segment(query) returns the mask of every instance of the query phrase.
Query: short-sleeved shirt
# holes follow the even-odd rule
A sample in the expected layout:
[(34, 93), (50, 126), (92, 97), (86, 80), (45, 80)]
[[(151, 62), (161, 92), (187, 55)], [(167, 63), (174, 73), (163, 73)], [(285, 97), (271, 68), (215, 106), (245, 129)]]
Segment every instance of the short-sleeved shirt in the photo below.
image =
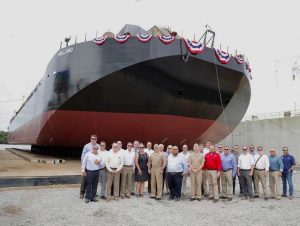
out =
[(203, 154), (199, 153), (192, 152), (190, 155), (189, 159), (190, 163), (192, 166), (192, 167), (197, 169), (201, 166), (204, 161), (204, 157)]
[(283, 172), (288, 172), (290, 168), (294, 165), (295, 165), (295, 159), (292, 155), (288, 154), (286, 155), (282, 155), (281, 159), (282, 159), (283, 164), (284, 168), (283, 167)]
[(165, 157), (163, 153), (159, 152), (153, 152), (150, 156), (150, 160), (152, 168), (159, 168), (163, 166), (163, 164)]

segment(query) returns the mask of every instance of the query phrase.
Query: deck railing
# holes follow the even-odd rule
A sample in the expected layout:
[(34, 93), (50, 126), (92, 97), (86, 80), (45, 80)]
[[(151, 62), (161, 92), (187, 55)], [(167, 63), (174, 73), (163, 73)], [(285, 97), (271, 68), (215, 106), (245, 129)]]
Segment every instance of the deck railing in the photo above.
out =
[(295, 109), (293, 110), (284, 111), (278, 112), (266, 113), (254, 114), (243, 116), (245, 117), (241, 120), (244, 121), (251, 121), (267, 119), (283, 118), (290, 117), (300, 116), (300, 109)]

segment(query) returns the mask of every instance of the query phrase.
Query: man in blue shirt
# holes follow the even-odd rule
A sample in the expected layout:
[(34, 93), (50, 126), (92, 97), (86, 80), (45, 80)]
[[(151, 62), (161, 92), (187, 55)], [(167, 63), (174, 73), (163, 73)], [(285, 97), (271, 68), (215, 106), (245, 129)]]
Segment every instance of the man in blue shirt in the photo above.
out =
[(169, 200), (173, 200), (175, 197), (175, 201), (179, 201), (181, 196), (181, 191), (183, 176), (187, 174), (188, 170), (188, 163), (186, 159), (181, 155), (179, 155), (179, 151), (177, 146), (173, 146), (172, 148), (172, 152), (173, 153), (168, 156), (167, 167), (167, 172), (168, 172), (167, 176), (168, 186), (170, 191)]
[(222, 189), (223, 196), (219, 197), (221, 198), (229, 200), (227, 201), (232, 201), (233, 190), (232, 187), (232, 181), (233, 177), (235, 177), (237, 170), (237, 165), (235, 156), (232, 154), (231, 154), (228, 146), (226, 146), (224, 147), (224, 151), (221, 155), (222, 167), (221, 177)]
[(293, 171), (296, 166), (294, 157), (288, 153), (288, 149), (287, 147), (283, 147), (283, 154), (281, 158), (283, 163), (283, 171), (282, 176), (283, 188), (283, 192), (282, 197), (287, 197), (287, 183), (286, 183), (288, 180), (289, 188), (289, 199), (293, 199), (293, 184), (292, 179)]
[(280, 200), (280, 177), (282, 176), (283, 166), (282, 160), (280, 156), (276, 155), (276, 151), (273, 147), (271, 150), (270, 148), (269, 163), (270, 163), (269, 170), (269, 184), (271, 196), (270, 197), (271, 199)]

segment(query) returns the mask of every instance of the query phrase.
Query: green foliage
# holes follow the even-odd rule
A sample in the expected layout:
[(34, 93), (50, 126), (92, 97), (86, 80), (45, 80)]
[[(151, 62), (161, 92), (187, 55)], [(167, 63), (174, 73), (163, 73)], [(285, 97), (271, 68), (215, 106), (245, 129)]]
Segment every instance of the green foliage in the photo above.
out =
[(0, 131), (0, 144), (6, 144), (7, 142), (7, 137), (8, 133), (3, 131)]

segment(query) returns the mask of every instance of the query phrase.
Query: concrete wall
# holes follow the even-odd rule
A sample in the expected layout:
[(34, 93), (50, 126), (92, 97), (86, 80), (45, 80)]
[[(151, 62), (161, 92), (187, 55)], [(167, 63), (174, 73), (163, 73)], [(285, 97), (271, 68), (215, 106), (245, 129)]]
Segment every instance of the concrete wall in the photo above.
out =
[(265, 153), (269, 153), (269, 149), (273, 147), (281, 154), (283, 145), (289, 147), (289, 152), (296, 158), (296, 162), (300, 164), (300, 116), (296, 116), (294, 117), (289, 117), (273, 119), (268, 119), (251, 121), (247, 121), (241, 122), (231, 134), (219, 143), (222, 144), (232, 146), (236, 144), (240, 146), (244, 144), (248, 145), (252, 144), (256, 146), (260, 145), (264, 147)]

